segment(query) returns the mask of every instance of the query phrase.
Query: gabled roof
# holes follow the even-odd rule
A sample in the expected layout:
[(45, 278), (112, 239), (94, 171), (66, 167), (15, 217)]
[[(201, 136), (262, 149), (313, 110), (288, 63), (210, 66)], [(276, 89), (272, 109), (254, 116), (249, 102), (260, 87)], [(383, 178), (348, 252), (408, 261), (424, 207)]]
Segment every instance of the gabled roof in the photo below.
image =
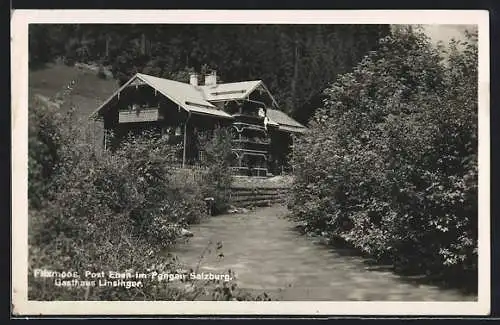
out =
[(304, 133), (307, 129), (306, 127), (289, 116), (285, 113), (281, 111), (272, 109), (267, 109), (267, 117), (272, 121), (278, 124), (280, 130), (291, 132), (300, 133)]
[[(276, 102), (261, 80), (246, 81), (240, 82), (218, 84), (214, 86), (194, 86), (188, 83), (184, 83), (140, 73), (137, 73), (111, 96), (95, 111), (90, 116), (95, 117), (112, 99), (118, 96), (120, 92), (128, 86), (133, 85), (137, 82), (145, 83), (162, 94), (187, 111), (195, 113), (232, 119), (233, 117), (215, 106), (210, 101), (236, 100), (246, 98), (256, 89), (260, 86), (266, 91), (277, 106)], [(297, 132), (301, 133), (307, 128), (279, 110), (267, 109), (267, 115), (271, 123), (277, 123), (280, 129), (292, 132)]]
[(271, 99), (276, 108), (278, 105), (276, 101), (265, 85), (262, 80), (253, 80), (251, 81), (247, 81), (227, 83), (218, 84), (211, 86), (204, 85), (197, 87), (204, 93), (204, 98), (208, 101), (214, 101), (241, 100), (246, 98), (250, 96), (250, 94), (260, 87), (265, 90)]
[(203, 93), (196, 89), (192, 85), (167, 79), (159, 78), (144, 74), (138, 73), (121, 87), (111, 96), (95, 111), (91, 115), (91, 117), (95, 117), (103, 108), (125, 88), (137, 81), (141, 81), (145, 83), (162, 94), (187, 111), (200, 114), (209, 115), (232, 119), (232, 116), (221, 110), (204, 99)]
[(137, 76), (143, 80), (151, 86), (180, 105), (182, 103), (191, 103), (208, 108), (212, 108), (217, 109), (214, 105), (205, 100), (203, 94), (191, 85), (187, 83), (179, 82), (167, 79), (160, 78), (144, 74), (139, 73), (135, 76)]
[(210, 101), (229, 100), (236, 100), (245, 98), (255, 89), (263, 82), (259, 80), (255, 80), (253, 81), (248, 81), (229, 83), (218, 84), (213, 86), (208, 86), (206, 85), (198, 87), (203, 91), (206, 100)]

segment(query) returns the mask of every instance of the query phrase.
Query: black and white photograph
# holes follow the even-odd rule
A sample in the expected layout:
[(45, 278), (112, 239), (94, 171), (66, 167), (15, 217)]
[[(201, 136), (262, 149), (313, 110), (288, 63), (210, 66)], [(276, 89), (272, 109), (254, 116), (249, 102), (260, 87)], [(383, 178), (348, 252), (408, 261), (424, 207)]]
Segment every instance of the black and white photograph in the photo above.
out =
[(489, 313), (489, 102), (488, 13), (479, 11), (449, 12), (399, 12), (287, 11), (159, 11), (98, 12), (73, 10), (14, 11), (12, 24), (13, 252), (13, 307), (16, 314), (163, 314), (433, 314), (476, 315)]

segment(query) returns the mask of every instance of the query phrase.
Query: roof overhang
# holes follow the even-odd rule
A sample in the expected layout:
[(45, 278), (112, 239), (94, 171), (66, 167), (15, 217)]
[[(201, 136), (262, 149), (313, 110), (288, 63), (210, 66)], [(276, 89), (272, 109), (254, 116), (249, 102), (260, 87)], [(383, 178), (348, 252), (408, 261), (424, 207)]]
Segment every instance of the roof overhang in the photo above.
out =
[(302, 134), (306, 133), (308, 129), (306, 128), (301, 128), (293, 126), (283, 125), (279, 125), (278, 130), (283, 131), (290, 133), (293, 133)]
[[(279, 107), (275, 99), (262, 80), (255, 80), (253, 81), (238, 82), (236, 83), (220, 84), (216, 86), (202, 86), (201, 88), (205, 95), (207, 101), (212, 102), (221, 102), (230, 101), (247, 100), (250, 95), (257, 89), (260, 87), (267, 93), (272, 102), (274, 107), (277, 108)], [(250, 87), (246, 89), (244, 85), (239, 86), (232, 86), (236, 88), (229, 90), (225, 90), (224, 87), (235, 85), (244, 84), (249, 82)], [(217, 87), (222, 87), (222, 89), (218, 89)]]
[(141, 84), (146, 83), (146, 82), (136, 74), (123, 85), (109, 97), (93, 112), (91, 114), (89, 117), (91, 119), (96, 119), (94, 120), (102, 119), (102, 115), (100, 115), (101, 111), (102, 110), (116, 97), (127, 87), (131, 85), (134, 82), (138, 82), (138, 80)]
[(215, 117), (227, 119), (233, 119), (233, 117), (221, 110), (204, 105), (200, 105), (195, 103), (187, 102), (180, 102), (171, 96), (166, 92), (164, 90), (157, 87), (146, 79), (141, 77), (141, 74), (136, 74), (116, 91), (103, 103), (89, 116), (90, 119), (99, 120), (103, 119), (101, 113), (112, 100), (117, 97), (119, 98), (119, 94), (127, 87), (132, 86), (147, 85), (154, 89), (186, 111), (195, 114)]
[(275, 107), (275, 108), (279, 108), (277, 101), (275, 99), (272, 94), (261, 80), (258, 86), (257, 86), (251, 91), (253, 92), (259, 85), (261, 86), (263, 87), (270, 97)]
[(232, 116), (221, 110), (191, 105), (187, 103), (186, 102), (183, 108), (193, 114), (208, 116), (216, 116), (220, 118), (229, 119), (234, 119)]

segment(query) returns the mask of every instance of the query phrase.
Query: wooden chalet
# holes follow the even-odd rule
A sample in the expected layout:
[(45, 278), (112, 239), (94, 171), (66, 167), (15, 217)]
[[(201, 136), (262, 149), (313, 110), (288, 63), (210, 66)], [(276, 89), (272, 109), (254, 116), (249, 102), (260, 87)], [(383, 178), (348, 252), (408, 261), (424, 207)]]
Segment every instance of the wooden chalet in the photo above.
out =
[[(307, 131), (306, 127), (279, 110), (277, 102), (261, 80), (226, 83), (217, 83), (217, 77), (215, 73), (204, 76), (204, 83), (199, 85), (199, 78), (196, 74), (191, 75), (189, 84), (138, 73), (115, 92), (90, 117), (104, 122), (104, 148), (115, 148), (125, 135), (153, 129), (175, 143), (183, 143), (182, 166), (197, 164), (203, 159), (203, 149), (197, 146), (198, 135), (222, 126), (229, 126), (233, 133), (233, 150), (235, 157), (234, 170), (236, 174), (254, 176), (265, 176), (271, 173), (278, 174), (287, 169), (288, 163), (287, 159), (292, 149), (293, 141), (292, 134), (301, 134)], [(110, 140), (110, 131), (115, 135)]]

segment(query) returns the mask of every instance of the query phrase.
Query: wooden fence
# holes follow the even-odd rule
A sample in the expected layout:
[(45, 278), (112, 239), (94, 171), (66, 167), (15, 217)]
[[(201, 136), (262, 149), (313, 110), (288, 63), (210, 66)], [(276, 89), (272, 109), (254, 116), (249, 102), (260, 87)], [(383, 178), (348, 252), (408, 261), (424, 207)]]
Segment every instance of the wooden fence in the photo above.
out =
[(239, 207), (262, 206), (267, 206), (280, 203), (284, 203), (288, 192), (288, 188), (278, 187), (257, 188), (235, 187), (231, 187), (231, 197), (230, 201), (232, 205)]
[[(289, 184), (284, 183), (270, 184), (265, 177), (251, 177), (233, 176), (237, 179), (230, 189), (230, 204), (237, 207), (256, 207), (269, 206), (275, 204), (284, 204), (289, 191)], [(172, 176), (180, 184), (193, 181), (198, 182), (202, 182), (206, 180), (207, 170), (204, 166), (177, 166), (173, 166), (174, 171)]]
[(194, 181), (198, 182), (201, 181), (205, 181), (207, 168), (202, 166), (198, 165), (181, 166), (183, 165), (181, 164), (177, 165), (172, 165), (173, 172), (172, 174), (172, 178), (182, 182), (183, 181)]

